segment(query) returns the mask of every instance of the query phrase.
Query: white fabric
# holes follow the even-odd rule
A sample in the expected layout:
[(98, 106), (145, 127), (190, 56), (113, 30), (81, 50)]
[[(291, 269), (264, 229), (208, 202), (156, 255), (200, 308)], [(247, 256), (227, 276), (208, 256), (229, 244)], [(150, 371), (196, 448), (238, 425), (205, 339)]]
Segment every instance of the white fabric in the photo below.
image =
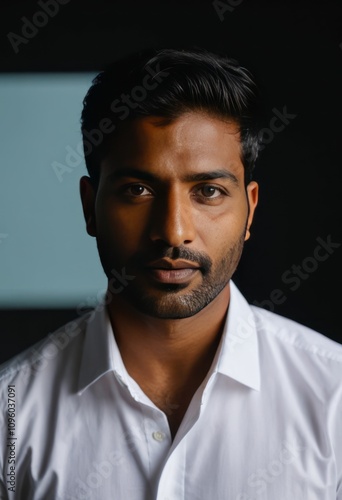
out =
[[(1, 366), (0, 463), (0, 499), (29, 500), (80, 500), (84, 499), (121, 500), (342, 500), (342, 345), (290, 320), (248, 304), (231, 281), (231, 300), (223, 336), (215, 359), (206, 379), (194, 396), (177, 434), (172, 443), (166, 415), (155, 406), (128, 374), (122, 361), (104, 305), (66, 325), (43, 341)], [(15, 441), (8, 440), (7, 413), (7, 385), (15, 385), (16, 413)], [(15, 494), (8, 490), (8, 442), (14, 443), (15, 459)]]

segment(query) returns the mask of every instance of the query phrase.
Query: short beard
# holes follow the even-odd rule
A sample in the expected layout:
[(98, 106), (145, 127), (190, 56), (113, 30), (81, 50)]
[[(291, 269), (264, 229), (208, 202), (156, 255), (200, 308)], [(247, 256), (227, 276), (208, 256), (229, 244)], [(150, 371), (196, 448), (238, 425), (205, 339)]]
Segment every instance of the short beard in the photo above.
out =
[(230, 248), (226, 254), (221, 260), (216, 269), (212, 269), (207, 273), (202, 273), (203, 278), (201, 284), (196, 288), (188, 293), (181, 294), (182, 289), (186, 288), (186, 285), (166, 284), (159, 287), (166, 292), (162, 298), (157, 299), (150, 294), (143, 291), (140, 287), (136, 287), (134, 281), (122, 291), (122, 296), (134, 307), (144, 314), (161, 319), (184, 319), (196, 315), (216, 298), (229, 282), (237, 267), (244, 247), (245, 230), (234, 246)]

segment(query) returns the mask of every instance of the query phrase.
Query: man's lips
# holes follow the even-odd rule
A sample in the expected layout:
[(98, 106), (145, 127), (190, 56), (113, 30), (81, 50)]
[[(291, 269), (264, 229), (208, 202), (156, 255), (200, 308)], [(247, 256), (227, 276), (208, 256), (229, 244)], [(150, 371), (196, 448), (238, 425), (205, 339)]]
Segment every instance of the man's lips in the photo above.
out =
[(166, 259), (162, 259), (149, 263), (146, 267), (149, 272), (157, 281), (165, 283), (183, 283), (189, 280), (200, 270), (200, 266), (196, 265), (195, 263), (183, 260), (179, 260), (173, 261)]
[(196, 264), (192, 262), (187, 261), (178, 259), (179, 260), (174, 261), (167, 259), (163, 258), (152, 262), (146, 265), (147, 268), (158, 269), (165, 269), (169, 270), (180, 269), (198, 269), (201, 267)]

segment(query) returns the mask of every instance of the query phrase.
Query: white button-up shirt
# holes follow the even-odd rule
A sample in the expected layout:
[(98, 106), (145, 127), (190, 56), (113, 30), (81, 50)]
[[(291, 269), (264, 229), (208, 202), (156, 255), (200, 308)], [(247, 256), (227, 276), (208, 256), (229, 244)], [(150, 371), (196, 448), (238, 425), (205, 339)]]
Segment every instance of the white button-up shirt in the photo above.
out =
[[(260, 500), (342, 500), (342, 346), (322, 335), (281, 316), (248, 304), (231, 281), (231, 299), (222, 339), (211, 368), (192, 399), (173, 442), (166, 414), (153, 404), (125, 369), (104, 304), (67, 325), (1, 367), (0, 460), (0, 498), (24, 500)], [(169, 412), (178, 403), (169, 401)]]

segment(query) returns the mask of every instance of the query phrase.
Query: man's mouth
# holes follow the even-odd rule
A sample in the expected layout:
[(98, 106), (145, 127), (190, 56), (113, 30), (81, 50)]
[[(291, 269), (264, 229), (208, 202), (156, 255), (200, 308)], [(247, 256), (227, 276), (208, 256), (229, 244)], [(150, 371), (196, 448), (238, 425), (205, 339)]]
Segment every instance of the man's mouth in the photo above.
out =
[(188, 281), (195, 275), (199, 272), (201, 268), (195, 263), (183, 260), (177, 260), (173, 261), (166, 259), (162, 259), (149, 263), (146, 267), (147, 270), (153, 278), (160, 282), (165, 283), (175, 283), (173, 284), (183, 283)]

